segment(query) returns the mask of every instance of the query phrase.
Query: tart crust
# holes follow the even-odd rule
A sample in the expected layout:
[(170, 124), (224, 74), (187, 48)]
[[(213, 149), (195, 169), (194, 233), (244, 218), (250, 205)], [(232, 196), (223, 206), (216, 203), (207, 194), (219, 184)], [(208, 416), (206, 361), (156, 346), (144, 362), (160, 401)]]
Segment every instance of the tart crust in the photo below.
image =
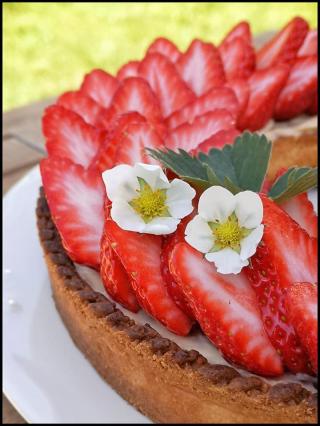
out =
[(155, 422), (164, 423), (316, 423), (316, 413), (317, 395), (311, 393), (299, 384), (289, 383), (281, 383), (272, 386), (256, 376), (243, 377), (234, 368), (223, 365), (209, 364), (205, 358), (196, 351), (186, 351), (170, 340), (163, 337), (148, 325), (139, 325), (125, 315), (109, 300), (101, 294), (96, 292), (80, 278), (73, 263), (62, 246), (59, 234), (53, 223), (43, 191), (41, 190), (37, 208), (37, 220), (39, 235), (50, 278), (54, 300), (58, 311), (74, 342), (104, 379), (126, 400)]

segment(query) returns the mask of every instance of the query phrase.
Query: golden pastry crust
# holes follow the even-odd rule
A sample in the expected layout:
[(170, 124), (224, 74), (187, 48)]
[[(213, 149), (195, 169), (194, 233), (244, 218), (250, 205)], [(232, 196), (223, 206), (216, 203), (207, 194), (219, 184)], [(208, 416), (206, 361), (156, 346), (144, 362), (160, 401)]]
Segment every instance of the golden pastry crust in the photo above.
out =
[(168, 339), (163, 338), (149, 326), (138, 325), (119, 310), (104, 296), (94, 291), (78, 275), (74, 265), (63, 249), (58, 232), (53, 224), (45, 198), (42, 194), (38, 202), (37, 212), (39, 235), (50, 277), (55, 304), (74, 342), (100, 374), (120, 395), (155, 422), (164, 423), (316, 423), (316, 397), (298, 384), (280, 384), (271, 386), (256, 376), (242, 377), (234, 368), (209, 364), (197, 351), (184, 351)]
[(279, 169), (284, 168), (288, 168), (294, 166), (309, 166), (313, 167), (317, 166), (317, 155), (318, 151), (317, 140), (317, 131), (313, 129), (313, 130), (303, 132), (302, 134), (296, 137), (290, 136), (286, 136), (280, 137), (273, 142), (271, 156), (270, 164), (267, 175), (269, 179), (273, 180), (275, 177)]

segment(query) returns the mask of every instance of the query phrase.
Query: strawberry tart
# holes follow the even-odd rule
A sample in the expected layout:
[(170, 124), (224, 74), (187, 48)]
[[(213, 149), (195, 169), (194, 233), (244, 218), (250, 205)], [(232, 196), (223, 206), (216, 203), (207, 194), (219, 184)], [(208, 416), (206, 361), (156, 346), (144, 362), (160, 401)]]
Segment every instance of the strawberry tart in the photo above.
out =
[(42, 185), (36, 211), (39, 235), (49, 273), (55, 304), (74, 342), (100, 374), (120, 395), (155, 422), (166, 423), (316, 423), (317, 387), (317, 157), (317, 30), (310, 30), (306, 20), (296, 17), (259, 49), (254, 48), (249, 24), (243, 21), (230, 31), (219, 46), (195, 39), (183, 53), (169, 40), (160, 37), (150, 45), (143, 59), (125, 64), (114, 77), (99, 68), (86, 75), (79, 90), (65, 93), (43, 113), (43, 129), (48, 157), (40, 162)]

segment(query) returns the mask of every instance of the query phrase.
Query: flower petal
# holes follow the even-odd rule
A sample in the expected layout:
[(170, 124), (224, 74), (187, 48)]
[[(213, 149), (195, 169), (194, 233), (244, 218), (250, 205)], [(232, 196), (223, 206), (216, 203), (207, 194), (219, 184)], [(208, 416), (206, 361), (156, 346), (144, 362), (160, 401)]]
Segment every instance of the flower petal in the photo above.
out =
[(136, 176), (143, 178), (149, 185), (152, 189), (152, 190), (169, 188), (170, 184), (166, 176), (160, 166), (156, 165), (147, 164), (141, 163), (136, 163), (134, 166), (134, 171)]
[(263, 235), (264, 227), (263, 225), (259, 225), (257, 228), (253, 229), (251, 233), (248, 236), (241, 240), (240, 244), (241, 248), (240, 255), (241, 259), (244, 260), (249, 258), (255, 254), (258, 243), (261, 241)]
[(187, 225), (185, 231), (185, 240), (193, 247), (199, 251), (203, 253), (207, 253), (211, 249), (214, 244), (214, 240), (213, 235), (210, 228), (207, 223), (200, 215), (196, 215)]
[(115, 199), (112, 204), (111, 213), (111, 217), (117, 224), (121, 228), (125, 230), (131, 231), (142, 232), (145, 226), (145, 222), (143, 220), (127, 202), (122, 199)]
[(224, 188), (220, 186), (213, 186), (204, 191), (199, 200), (198, 209), (199, 214), (207, 221), (215, 221), (224, 222), (231, 215), (235, 208), (236, 203), (235, 202), (234, 196), (231, 192)]
[(170, 184), (169, 188), (166, 192), (166, 204), (172, 217), (178, 218), (182, 218), (186, 216), (192, 212), (193, 208), (192, 203), (192, 199), (196, 196), (196, 191), (187, 183), (179, 179), (174, 179)]
[(220, 251), (206, 254), (205, 257), (209, 262), (214, 262), (218, 272), (222, 274), (238, 274), (245, 265), (246, 267), (249, 263), (248, 260), (242, 260), (239, 254), (230, 248), (226, 248)]
[(180, 221), (181, 220), (170, 217), (158, 217), (147, 223), (144, 224), (144, 227), (142, 232), (145, 233), (157, 235), (166, 235), (175, 232)]
[(116, 198), (120, 198), (126, 201), (129, 201), (137, 195), (136, 190), (139, 189), (139, 184), (132, 166), (122, 164), (109, 169), (102, 173), (102, 177), (106, 188), (107, 195), (110, 201), (114, 201)]
[(257, 193), (250, 191), (244, 191), (235, 195), (235, 199), (236, 203), (235, 212), (239, 222), (240, 226), (245, 228), (250, 229), (254, 228), (261, 224), (263, 216), (263, 205), (260, 197)]

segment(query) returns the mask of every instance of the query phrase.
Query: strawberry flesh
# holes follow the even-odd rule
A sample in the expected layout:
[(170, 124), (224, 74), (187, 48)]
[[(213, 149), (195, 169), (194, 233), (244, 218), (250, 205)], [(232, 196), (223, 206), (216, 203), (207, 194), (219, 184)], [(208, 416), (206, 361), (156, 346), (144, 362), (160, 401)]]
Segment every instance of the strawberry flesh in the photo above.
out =
[(303, 18), (297, 17), (289, 22), (286, 26), (269, 41), (258, 50), (256, 59), (257, 65), (257, 69), (262, 69), (273, 66), (279, 63), (289, 62), (295, 58), (299, 49), (301, 46), (308, 32), (309, 27), (307, 22)]
[(294, 61), (286, 84), (280, 93), (275, 106), (274, 117), (278, 120), (285, 120), (293, 118), (304, 112), (311, 104), (314, 95), (316, 97), (318, 80), (317, 56), (307, 56), (309, 57), (298, 58)]
[(243, 273), (236, 275), (223, 275), (218, 273), (213, 264), (204, 259), (203, 254), (197, 251), (184, 242), (176, 245), (173, 250), (169, 263), (170, 270), (185, 296), (193, 312), (203, 331), (207, 336), (221, 352), (225, 358), (255, 373), (270, 376), (278, 376), (283, 372), (280, 358), (271, 344), (264, 330), (255, 296), (248, 281)]
[(258, 245), (256, 253), (251, 258), (251, 266), (244, 269), (256, 294), (266, 330), (272, 343), (281, 356), (285, 365), (294, 373), (303, 372), (308, 372), (308, 362), (306, 354), (293, 327), (288, 321), (287, 313), (284, 304), (286, 291), (293, 282), (302, 281), (316, 282), (317, 276), (317, 239), (311, 237), (284, 211), (265, 195), (261, 194), (264, 210), (263, 220), (264, 232), (262, 242)]
[(318, 53), (318, 37), (317, 30), (310, 30), (305, 38), (303, 43), (298, 52), (297, 57), (311, 56), (319, 54)]
[(223, 46), (225, 44), (230, 42), (236, 38), (241, 37), (248, 43), (251, 44), (252, 40), (250, 26), (247, 21), (243, 21), (239, 23), (234, 27), (233, 27), (227, 35), (222, 42), (219, 47)]
[(160, 259), (161, 253), (162, 237), (149, 234), (141, 234), (121, 229), (115, 222), (109, 219), (106, 224), (108, 238), (111, 245), (119, 257), (128, 274), (132, 277), (132, 285), (139, 302), (145, 311), (167, 327), (171, 331), (179, 335), (185, 336), (189, 333), (193, 322), (179, 309), (170, 296), (161, 274), (161, 263)]
[(108, 108), (112, 100), (114, 94), (117, 89), (119, 84), (116, 78), (112, 76), (106, 72), (100, 69), (95, 69), (85, 76), (80, 89), (83, 93), (90, 97), (103, 107)]
[(288, 317), (290, 322), (293, 326), (299, 337), (301, 342), (308, 354), (311, 362), (314, 374), (317, 374), (318, 366), (318, 293), (316, 284), (306, 283), (295, 283), (289, 287), (286, 295), (285, 306), (288, 313)]
[(124, 80), (125, 78), (132, 77), (138, 77), (139, 75), (138, 69), (140, 64), (140, 62), (138, 61), (130, 61), (119, 69), (117, 73), (117, 79), (120, 81)]
[(146, 56), (152, 53), (156, 53), (156, 52), (161, 54), (168, 58), (172, 63), (174, 63), (180, 58), (181, 54), (181, 53), (174, 43), (166, 38), (161, 37), (154, 40), (154, 41), (149, 47), (147, 51), (147, 55)]
[(212, 88), (206, 93), (195, 100), (189, 103), (178, 111), (175, 112), (168, 117), (166, 121), (168, 128), (173, 129), (184, 123), (192, 123), (196, 117), (205, 113), (213, 111), (217, 109), (225, 109), (236, 118), (239, 110), (239, 104), (233, 90), (226, 87)]
[(75, 112), (66, 109), (58, 105), (54, 105), (46, 108), (42, 121), (43, 133), (46, 139), (46, 146), (49, 156), (66, 158), (85, 167), (88, 167), (97, 153), (107, 136), (106, 132), (88, 124)]
[(197, 96), (201, 96), (213, 87), (221, 87), (225, 82), (225, 76), (222, 61), (218, 50), (212, 43), (206, 43), (196, 39), (190, 45), (186, 52), (182, 54), (176, 65), (179, 72), (184, 81), (185, 81)]
[(173, 63), (163, 55), (159, 53), (149, 53), (141, 63), (139, 69), (139, 73), (150, 85), (159, 100), (163, 116), (167, 117), (175, 111), (180, 109), (185, 105), (194, 100), (195, 96), (192, 91), (182, 79)]
[(177, 150), (179, 148), (189, 151), (196, 148), (199, 144), (215, 134), (216, 133), (221, 130), (228, 130), (235, 127), (235, 119), (227, 110), (221, 109), (208, 112), (195, 118), (191, 124), (185, 123), (174, 129), (169, 135), (165, 142), (167, 147), (173, 150)]
[(227, 144), (232, 145), (237, 137), (241, 134), (237, 129), (230, 129), (228, 130), (222, 130), (218, 132), (197, 146), (197, 148), (189, 152), (194, 155), (198, 155), (201, 152), (206, 154), (213, 148), (221, 149)]
[(71, 259), (76, 262), (90, 266), (98, 269), (100, 262), (100, 241), (103, 231), (105, 188), (100, 174), (96, 169), (86, 170), (80, 165), (75, 164), (66, 159), (47, 158), (40, 161), (40, 169), (45, 193), (53, 220), (59, 232), (63, 245)]
[(244, 38), (240, 37), (235, 37), (229, 42), (224, 43), (219, 49), (224, 68), (225, 73), (227, 80), (235, 78), (242, 78), (247, 79), (253, 72), (255, 68), (255, 53), (254, 49), (251, 44), (247, 42)]

